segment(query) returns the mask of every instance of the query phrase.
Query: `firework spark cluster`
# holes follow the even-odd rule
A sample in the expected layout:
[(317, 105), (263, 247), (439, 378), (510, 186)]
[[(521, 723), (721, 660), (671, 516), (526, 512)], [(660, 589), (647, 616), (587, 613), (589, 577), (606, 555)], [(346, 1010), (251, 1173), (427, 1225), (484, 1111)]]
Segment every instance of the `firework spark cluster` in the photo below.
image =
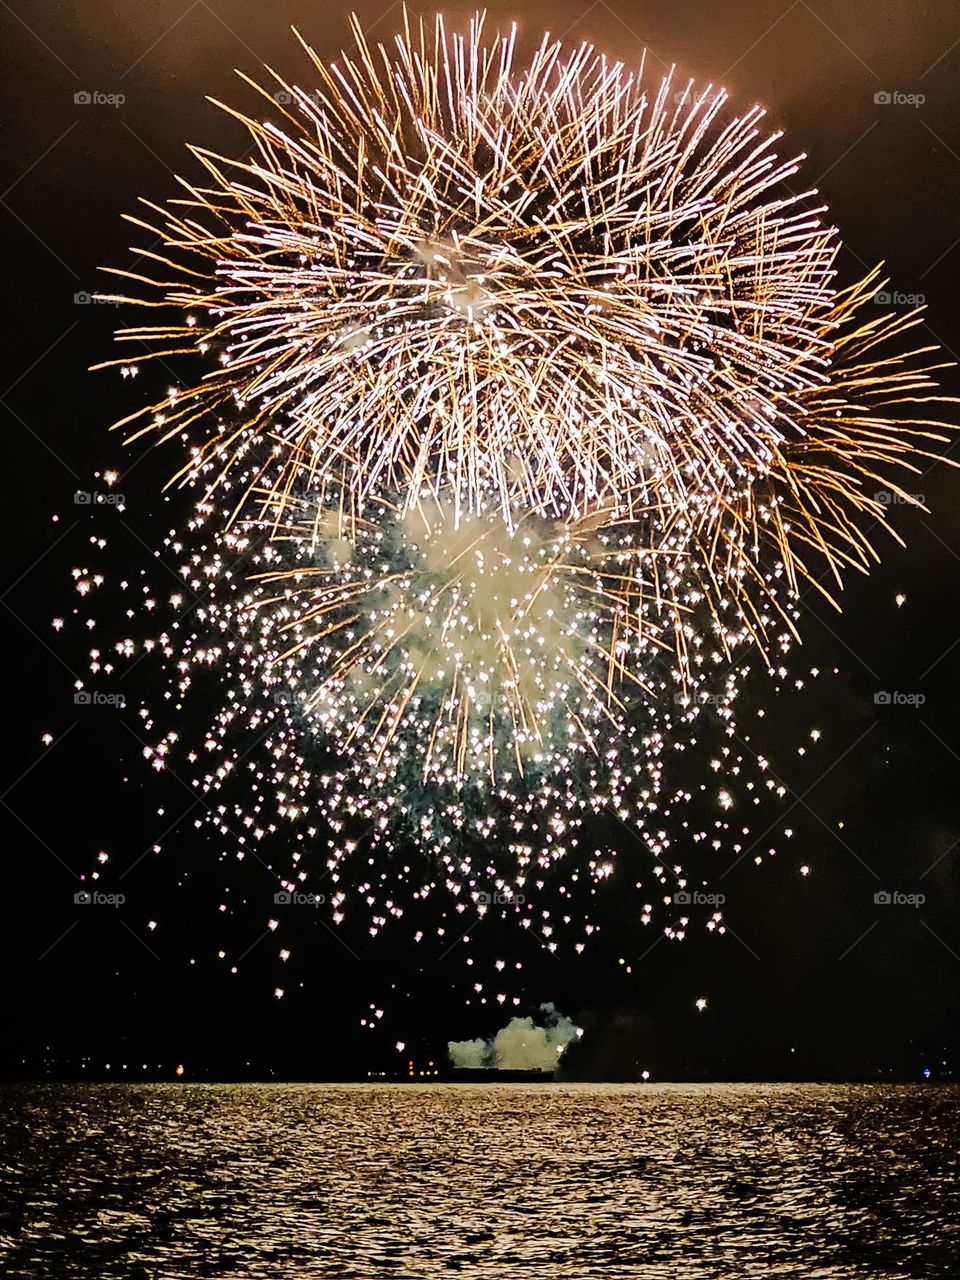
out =
[[(403, 910), (387, 879), (409, 841), (426, 848), (454, 896), (516, 895), (557, 868), (602, 882), (615, 855), (590, 843), (599, 816), (627, 824), (646, 849), (660, 888), (682, 881), (675, 840), (745, 852), (751, 829), (727, 811), (777, 786), (733, 712), (751, 653), (783, 684), (804, 590), (834, 595), (847, 568), (866, 569), (875, 557), (870, 535), (890, 510), (879, 490), (906, 495), (895, 475), (918, 467), (939, 442), (937, 352), (911, 341), (921, 314), (885, 314), (874, 302), (879, 273), (843, 289), (835, 278), (840, 241), (814, 191), (791, 189), (803, 157), (783, 159), (758, 107), (735, 116), (724, 92), (613, 63), (586, 44), (568, 51), (551, 38), (522, 53), (515, 33), (488, 35), (479, 16), (459, 35), (405, 18), (392, 46), (372, 46), (355, 21), (353, 54), (327, 63), (310, 50), (307, 82), (252, 85), (270, 104), (266, 121), (229, 110), (249, 135), (246, 159), (194, 150), (207, 178), (133, 222), (151, 237), (134, 269), (116, 272), (137, 290), (107, 296), (156, 308), (160, 321), (120, 331), (128, 353), (114, 364), (199, 361), (201, 370), (119, 424), (130, 439), (180, 440), (189, 453), (176, 478), (195, 493), (195, 514), (164, 546), (193, 601), (189, 621), (172, 620), (150, 643), (163, 658), (178, 719), (202, 670), (214, 670), (221, 695), (202, 748), (188, 751), (192, 783), (216, 800), (213, 820), (252, 844), (293, 824), (290, 887), (310, 880), (309, 850), (326, 839), (323, 874), (340, 884), (350, 858), (369, 869), (371, 931)], [(180, 735), (143, 710), (151, 761), (160, 768), (181, 750)], [(709, 784), (677, 763), (717, 739)], [(684, 816), (709, 793), (712, 817)], [(135, 657), (142, 642), (131, 637), (117, 647)]]
[[(737, 706), (753, 646), (748, 629), (718, 631), (699, 613), (697, 651), (686, 676), (662, 650), (624, 656), (643, 667), (645, 684), (613, 710), (591, 692), (588, 619), (598, 634), (615, 623), (607, 605), (553, 587), (531, 614), (531, 632), (515, 644), (516, 705), (538, 705), (540, 731), (526, 737), (513, 726), (510, 702), (484, 701), (469, 685), (486, 673), (495, 684), (500, 653), (481, 629), (503, 591), (515, 590), (510, 574), (474, 576), (450, 630), (462, 630), (451, 653), (431, 612), (449, 584), (451, 554), (510, 554), (516, 576), (543, 573), (543, 559), (556, 553), (554, 539), (535, 540), (521, 557), (498, 521), (476, 531), (468, 524), (432, 563), (429, 536), (402, 514), (371, 526), (359, 569), (345, 560), (343, 532), (329, 519), (309, 542), (264, 537), (260, 527), (222, 529), (220, 509), (202, 502), (186, 528), (169, 531), (156, 574), (139, 584), (116, 579), (110, 538), (91, 538), (88, 561), (76, 574), (77, 621), (93, 629), (105, 615), (127, 614), (130, 632), (108, 649), (90, 649), (93, 676), (121, 674), (148, 656), (160, 659), (168, 675), (160, 697), (141, 708), (136, 733), (149, 766), (172, 774), (197, 797), (225, 861), (249, 858), (268, 863), (284, 891), (322, 897), (337, 925), (346, 919), (376, 936), (408, 915), (419, 922), (426, 902), (441, 892), (438, 933), (455, 945), (477, 913), (509, 913), (546, 948), (582, 952), (603, 928), (596, 904), (610, 883), (644, 926), (659, 913), (668, 937), (683, 937), (692, 916), (722, 933), (722, 911), (684, 906), (683, 891), (693, 883), (683, 865), (697, 851), (720, 860), (766, 860), (790, 827), (770, 815), (786, 792), (756, 742), (765, 710)], [(357, 620), (349, 636), (338, 640), (321, 599), (306, 584), (317, 570), (337, 600), (331, 612)], [(791, 692), (805, 685), (787, 666), (793, 638), (783, 629), (770, 692)], [(324, 642), (302, 642), (311, 624), (296, 598), (302, 588), (323, 615)], [(402, 682), (421, 670), (419, 691), (399, 699), (376, 666), (385, 662)], [(407, 589), (392, 582), (379, 562), (404, 563), (417, 546)], [(204, 733), (187, 728), (205, 702), (211, 711)], [(358, 608), (358, 597), (372, 592), (377, 600)], [(180, 587), (169, 582), (167, 566), (175, 566)], [(578, 664), (587, 686), (576, 692)]]

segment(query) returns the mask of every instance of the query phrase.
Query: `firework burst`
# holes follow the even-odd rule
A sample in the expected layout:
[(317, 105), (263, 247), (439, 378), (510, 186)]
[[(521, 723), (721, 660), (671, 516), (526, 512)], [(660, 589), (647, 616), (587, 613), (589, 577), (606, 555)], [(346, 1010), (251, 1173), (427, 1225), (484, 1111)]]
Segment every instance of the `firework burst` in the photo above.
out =
[[(863, 314), (879, 284), (876, 273), (845, 293), (833, 286), (839, 239), (812, 193), (788, 190), (802, 158), (781, 160), (758, 107), (734, 117), (724, 92), (629, 70), (585, 45), (568, 52), (548, 37), (526, 58), (517, 52), (516, 33), (488, 38), (480, 15), (462, 36), (406, 17), (393, 49), (370, 45), (354, 20), (356, 55), (325, 64), (306, 45), (316, 89), (274, 77), (282, 124), (235, 115), (249, 132), (251, 160), (236, 162), (196, 149), (211, 182), (138, 224), (163, 241), (162, 278), (132, 277), (157, 291), (148, 304), (188, 312), (184, 321), (122, 330), (124, 342), (157, 344), (159, 357), (208, 351), (219, 359), (211, 371), (119, 425), (165, 438), (188, 431), (195, 451), (182, 476), (213, 460), (213, 486), (247, 472), (251, 482), (232, 487), (235, 515), (255, 503), (259, 516), (330, 480), (344, 488), (357, 515), (386, 492), (413, 506), (428, 494), (474, 516), (497, 501), (508, 524), (527, 511), (571, 521), (601, 506), (622, 510), (686, 507), (723, 585), (762, 575), (759, 547), (770, 544), (792, 581), (871, 556), (856, 516), (885, 516), (868, 494), (887, 466), (907, 464), (942, 436), (935, 421), (902, 422), (903, 405), (936, 398), (930, 349), (876, 353), (919, 321)], [(270, 493), (245, 464), (251, 453), (276, 474)]]
[[(393, 47), (371, 46), (355, 21), (355, 54), (327, 64), (310, 50), (308, 87), (273, 76), (268, 122), (234, 112), (251, 144), (242, 161), (194, 149), (207, 177), (133, 222), (163, 246), (140, 251), (156, 272), (116, 272), (160, 319), (119, 332), (125, 348), (165, 362), (199, 360), (204, 368), (118, 424), (129, 436), (185, 442), (189, 455), (176, 476), (197, 501), (186, 531), (174, 530), (164, 545), (194, 603), (153, 636), (120, 640), (109, 662), (159, 653), (174, 723), (143, 707), (143, 750), (155, 769), (178, 767), (236, 853), (273, 846), (286, 891), (332, 884), (334, 919), (367, 909), (372, 934), (442, 882), (461, 911), (501, 893), (552, 950), (560, 932), (555, 905), (533, 907), (532, 890), (555, 889), (570, 942), (582, 950), (595, 923), (563, 913), (578, 878), (595, 888), (618, 870), (612, 824), (645, 854), (642, 872), (624, 872), (645, 923), (686, 879), (676, 844), (764, 857), (748, 817), (766, 794), (784, 792), (737, 718), (737, 697), (758, 649), (774, 688), (796, 683), (786, 667), (807, 585), (834, 601), (845, 571), (872, 565), (872, 528), (885, 522), (896, 474), (918, 469), (942, 442), (937, 350), (914, 341), (921, 313), (889, 316), (875, 305), (879, 271), (844, 289), (835, 280), (840, 241), (815, 192), (790, 189), (803, 157), (783, 159), (758, 107), (735, 116), (723, 91), (650, 75), (548, 38), (525, 54), (515, 35), (489, 36), (479, 15), (461, 36), (407, 16)], [(179, 722), (212, 675), (217, 693), (200, 743)], [(425, 853), (430, 871), (418, 881), (405, 859), (411, 847)], [(665, 930), (681, 936), (688, 920), (672, 913)]]

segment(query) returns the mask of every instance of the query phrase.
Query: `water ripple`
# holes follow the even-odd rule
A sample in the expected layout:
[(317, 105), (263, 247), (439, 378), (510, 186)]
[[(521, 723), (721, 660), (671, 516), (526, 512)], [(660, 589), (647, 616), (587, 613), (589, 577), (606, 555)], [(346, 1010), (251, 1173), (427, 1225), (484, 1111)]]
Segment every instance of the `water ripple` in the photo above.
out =
[(855, 1280), (871, 1277), (932, 1279), (960, 1275), (959, 1091), (893, 1086), (180, 1086), (19, 1086), (0, 1090), (0, 1274), (25, 1280), (97, 1276), (103, 1280), (191, 1280), (198, 1276), (251, 1280), (413, 1280), (445, 1274), (487, 1280), (557, 1277), (665, 1280)]

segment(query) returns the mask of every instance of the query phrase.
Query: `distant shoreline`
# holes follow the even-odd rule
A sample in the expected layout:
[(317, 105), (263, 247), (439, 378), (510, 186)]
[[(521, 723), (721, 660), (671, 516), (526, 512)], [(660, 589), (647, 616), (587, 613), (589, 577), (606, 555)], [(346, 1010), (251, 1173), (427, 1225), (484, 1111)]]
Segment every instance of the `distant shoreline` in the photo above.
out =
[(589, 1089), (597, 1086), (653, 1091), (661, 1089), (688, 1089), (888, 1086), (928, 1088), (959, 1085), (960, 1081), (948, 1078), (934, 1079), (868, 1077), (762, 1080), (570, 1080), (544, 1074), (542, 1079), (512, 1079), (509, 1074), (491, 1070), (487, 1078), (458, 1079), (449, 1077), (424, 1079), (390, 1078), (381, 1076), (334, 1078), (328, 1079), (200, 1076), (176, 1078), (157, 1075), (102, 1075), (0, 1076), (0, 1087), (61, 1086), (87, 1085), (92, 1086), (236, 1087), (343, 1088), (417, 1089), (550, 1088)]

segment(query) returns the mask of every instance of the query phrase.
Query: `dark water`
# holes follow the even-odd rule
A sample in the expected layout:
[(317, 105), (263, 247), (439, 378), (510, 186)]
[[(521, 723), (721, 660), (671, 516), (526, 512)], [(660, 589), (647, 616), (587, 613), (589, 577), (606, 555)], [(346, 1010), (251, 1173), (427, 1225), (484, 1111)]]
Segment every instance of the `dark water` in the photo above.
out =
[(0, 1276), (186, 1280), (202, 1276), (377, 1280), (381, 1277), (649, 1277), (655, 1280), (960, 1276), (959, 1091), (951, 1087), (665, 1086), (170, 1086), (28, 1086), (0, 1089)]

